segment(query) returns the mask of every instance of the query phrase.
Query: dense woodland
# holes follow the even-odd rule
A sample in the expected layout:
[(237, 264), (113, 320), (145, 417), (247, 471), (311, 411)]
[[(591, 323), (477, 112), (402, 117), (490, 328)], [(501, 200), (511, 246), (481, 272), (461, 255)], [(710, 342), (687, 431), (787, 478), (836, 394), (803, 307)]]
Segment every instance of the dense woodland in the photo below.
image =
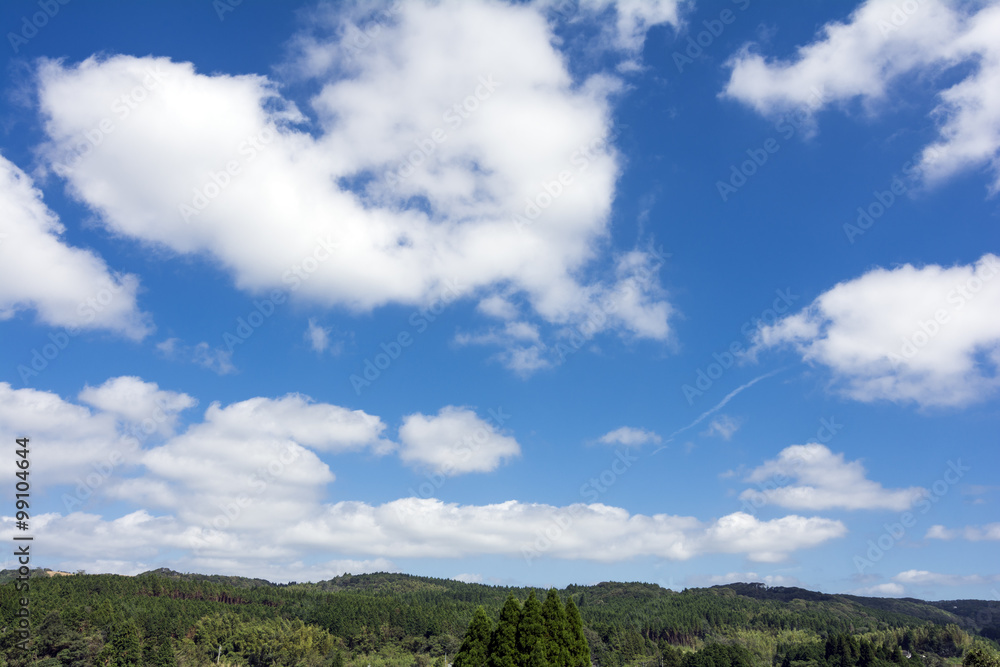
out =
[(710, 667), (936, 667), (944, 666), (1000, 667), (1000, 604), (973, 600), (934, 602), (821, 594), (801, 589), (740, 584), (676, 592), (643, 583), (606, 583), (542, 592), (388, 573), (345, 575), (323, 582), (276, 585), (263, 580), (221, 576), (186, 575), (162, 569), (136, 576), (94, 575), (49, 576), (40, 570), (29, 581), (31, 636), (25, 651), (18, 647), (17, 613), (23, 593), (16, 590), (13, 571), (0, 571), (0, 666), (166, 666), (409, 667), (534, 667), (625, 666)]

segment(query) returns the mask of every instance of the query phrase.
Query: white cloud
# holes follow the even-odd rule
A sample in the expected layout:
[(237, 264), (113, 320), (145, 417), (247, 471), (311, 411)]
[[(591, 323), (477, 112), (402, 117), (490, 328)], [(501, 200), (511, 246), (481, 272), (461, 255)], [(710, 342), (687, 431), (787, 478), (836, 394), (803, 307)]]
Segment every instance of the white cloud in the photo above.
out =
[(160, 389), (156, 383), (146, 382), (135, 376), (122, 376), (109, 379), (97, 387), (85, 386), (78, 396), (79, 400), (107, 413), (114, 415), (127, 422), (145, 427), (162, 435), (168, 435), (172, 433), (177, 421), (178, 413), (197, 404), (196, 400), (186, 394)]
[(467, 583), (483, 583), (483, 576), (480, 574), (475, 574), (463, 573), (451, 577), (451, 579), (462, 582)]
[(894, 0), (867, 0), (852, 13), (847, 22), (832, 22), (824, 26), (814, 42), (800, 48), (792, 60), (768, 60), (747, 46), (729, 61), (733, 71), (724, 94), (750, 105), (763, 114), (795, 108), (812, 113), (827, 105), (860, 100), (871, 110), (888, 104), (893, 84), (905, 76), (917, 74), (929, 79), (962, 64), (971, 69), (960, 82), (940, 91), (940, 103), (931, 115), (940, 119), (939, 139), (924, 149), (920, 167), (928, 181), (940, 180), (973, 166), (992, 166), (994, 173), (993, 192), (1000, 188), (1000, 75), (1000, 43), (995, 39), (1000, 29), (1000, 7), (993, 3), (965, 3), (948, 0), (929, 0), (905, 5)]
[(494, 294), (483, 299), (477, 304), (477, 310), (489, 316), (499, 319), (513, 320), (517, 317), (518, 311), (517, 307), (509, 300), (503, 296), (498, 294)]
[[(39, 96), (49, 141), (43, 152), (76, 197), (94, 209), (108, 230), (185, 253), (213, 256), (243, 290), (289, 288), (297, 298), (364, 311), (388, 304), (428, 305), (444, 295), (476, 298), (491, 315), (510, 313), (490, 296), (519, 297), (540, 321), (558, 327), (578, 326), (609, 298), (620, 304), (600, 328), (657, 340), (668, 338), (670, 310), (655, 276), (640, 271), (652, 263), (644, 250), (615, 259), (616, 274), (590, 279), (601, 271), (620, 161), (611, 141), (611, 99), (622, 87), (616, 78), (602, 74), (573, 82), (544, 15), (534, 6), (471, 2), (406, 2), (370, 43), (342, 63), (344, 43), (313, 41), (308, 71), (322, 73), (318, 93), (309, 103), (318, 120), (310, 121), (278, 93), (278, 83), (260, 76), (199, 75), (191, 65), (161, 58), (95, 57), (74, 66), (48, 61), (39, 69)], [(628, 4), (623, 25), (633, 31), (669, 16), (670, 2), (645, 11)], [(143, 100), (113, 118), (107, 112), (116, 97), (141, 89)], [(106, 119), (114, 129), (86, 151), (75, 150)], [(540, 209), (529, 226), (514, 223), (532, 205)], [(511, 357), (513, 367), (530, 368), (530, 354)]]
[[(606, 45), (630, 52), (637, 52), (641, 51), (647, 32), (654, 26), (667, 24), (676, 28), (680, 25), (682, 9), (686, 3), (682, 0), (580, 0), (576, 8), (580, 11), (594, 15), (609, 15), (613, 20), (603, 20)], [(537, 4), (552, 6), (557, 9), (566, 5), (565, 0), (545, 0)]]
[(934, 539), (949, 540), (960, 538), (970, 541), (1000, 541), (1000, 522), (977, 526), (967, 526), (961, 529), (949, 529), (942, 525), (934, 525), (929, 528), (924, 539)]
[(860, 277), (834, 286), (798, 313), (758, 330), (752, 354), (762, 349), (782, 345), (792, 345), (806, 361), (820, 363), (830, 368), (845, 394), (859, 401), (912, 401), (925, 406), (958, 406), (987, 398), (1000, 384), (1000, 319), (994, 315), (1000, 310), (1000, 258), (988, 253), (974, 264), (949, 267), (933, 265), (918, 268), (908, 264), (894, 269), (876, 268)]
[(219, 375), (226, 375), (236, 372), (236, 368), (232, 361), (232, 350), (224, 349), (220, 347), (212, 348), (208, 343), (203, 341), (193, 346), (186, 345), (179, 338), (173, 337), (156, 344), (156, 349), (168, 359), (181, 359), (201, 366)]
[(276, 399), (258, 397), (224, 406), (214, 403), (208, 407), (202, 421), (144, 453), (140, 461), (145, 469), (144, 476), (115, 481), (107, 491), (113, 497), (172, 512), (187, 532), (186, 543), (201, 556), (213, 557), (223, 551), (204, 535), (231, 529), (236, 531), (242, 547), (263, 539), (263, 534), (284, 523), (302, 519), (314, 511), (336, 476), (316, 452), (338, 453), (367, 450), (377, 455), (388, 453), (395, 445), (381, 437), (386, 425), (377, 417), (329, 404), (312, 402), (308, 397), (292, 394)]
[(918, 487), (903, 489), (886, 489), (880, 484), (866, 478), (866, 472), (860, 461), (845, 462), (843, 454), (835, 454), (822, 444), (792, 445), (781, 451), (778, 458), (768, 461), (749, 473), (744, 481), (758, 484), (761, 489), (746, 489), (739, 497), (756, 505), (773, 504), (792, 509), (810, 511), (838, 508), (853, 510), (872, 509), (905, 510), (926, 494), (926, 490)]
[(902, 584), (927, 585), (950, 586), (983, 585), (1000, 580), (1000, 576), (996, 575), (991, 576), (975, 575), (953, 575), (914, 569), (898, 573), (893, 580)]
[(599, 504), (579, 504), (561, 507), (512, 501), (484, 506), (462, 506), (433, 499), (406, 498), (377, 506), (352, 501), (328, 506), (321, 515), (292, 527), (282, 537), (283, 543), (297, 543), (322, 548), (347, 545), (359, 553), (397, 557), (459, 557), (484, 554), (522, 556), (529, 560), (544, 557), (615, 562), (649, 554), (673, 560), (685, 560), (704, 553), (740, 553), (755, 561), (773, 562), (785, 559), (791, 552), (820, 544), (847, 533), (842, 522), (813, 517), (788, 516), (764, 522), (744, 513), (735, 513), (704, 524), (693, 517), (630, 515), (626, 510)]
[(712, 420), (703, 435), (712, 436), (717, 435), (725, 440), (729, 440), (741, 426), (740, 421), (722, 413)]
[(91, 251), (69, 246), (60, 238), (65, 229), (54, 213), (47, 208), (29, 176), (0, 154), (0, 290), (0, 320), (12, 318), (19, 311), (33, 308), (39, 320), (49, 325), (77, 329), (106, 329), (132, 339), (142, 339), (152, 331), (148, 316), (137, 309), (136, 298), (139, 284), (137, 276), (112, 273), (103, 258)]
[(514, 438), (501, 434), (493, 423), (479, 418), (471, 409), (446, 405), (434, 417), (416, 413), (405, 417), (399, 431), (401, 446), (399, 455), (402, 460), (450, 476), (472, 472), (491, 472), (504, 462), (520, 455), (520, 446)]
[[(321, 506), (303, 503), (310, 510), (289, 515), (279, 511), (238, 517), (218, 530), (193, 517), (155, 516), (143, 509), (112, 520), (78, 512), (63, 516), (48, 514), (36, 517), (36, 534), (45, 540), (53, 560), (104, 562), (118, 562), (119, 571), (127, 571), (136, 561), (147, 562), (168, 549), (182, 552), (173, 562), (181, 569), (211, 569), (279, 579), (301, 578), (323, 568), (302, 565), (311, 556), (335, 552), (366, 556), (365, 560), (333, 561), (349, 572), (392, 569), (390, 558), (458, 558), (479, 555), (499, 555), (533, 561), (538, 558), (618, 562), (648, 555), (679, 561), (706, 554), (742, 554), (752, 561), (777, 562), (802, 549), (811, 548), (847, 534), (841, 521), (793, 516), (764, 521), (740, 512), (705, 523), (691, 517), (630, 514), (623, 509), (599, 504), (558, 506), (512, 502), (478, 506), (447, 504), (435, 499), (405, 498), (376, 506), (354, 501)], [(277, 572), (274, 562), (289, 563), (289, 573)], [(202, 513), (215, 512), (215, 507), (202, 506)]]
[(518, 320), (508, 321), (500, 330), (494, 327), (487, 331), (473, 334), (461, 332), (455, 335), (455, 343), (459, 345), (489, 345), (503, 348), (493, 358), (501, 362), (506, 367), (525, 378), (538, 370), (551, 366), (553, 362), (546, 352), (547, 346), (541, 341), (538, 327), (528, 322)]
[(889, 582), (861, 588), (850, 591), (851, 594), (862, 596), (887, 597), (900, 597), (904, 595), (905, 589), (903, 585), (898, 583)]
[[(169, 516), (155, 516), (144, 510), (138, 510), (113, 520), (106, 520), (95, 514), (76, 512), (64, 516), (50, 513), (36, 516), (34, 528), (40, 534), (44, 534), (51, 547), (52, 559), (62, 558), (60, 566), (70, 570), (83, 569), (90, 573), (106, 572), (133, 575), (165, 565), (183, 571), (224, 572), (242, 576), (261, 577), (273, 582), (325, 580), (343, 574), (399, 570), (391, 561), (383, 558), (369, 559), (337, 559), (311, 564), (295, 559), (293, 551), (270, 546), (266, 540), (252, 541), (231, 534), (232, 547), (224, 552), (213, 553), (208, 550), (189, 553), (197, 532), (184, 528), (176, 518)], [(180, 560), (164, 562), (158, 557), (167, 551), (187, 552)], [(3, 517), (3, 530), (12, 530), (13, 517)]]
[(290, 394), (278, 399), (258, 397), (221, 407), (219, 403), (213, 403), (206, 411), (204, 424), (197, 429), (208, 429), (211, 434), (221, 433), (234, 438), (254, 438), (291, 439), (303, 445), (322, 451), (334, 452), (355, 451), (367, 448), (380, 455), (392, 450), (393, 444), (381, 437), (386, 427), (381, 419), (360, 410), (352, 410), (331, 404), (315, 403), (308, 397), (298, 394)]
[(329, 346), (330, 329), (317, 324), (313, 318), (308, 319), (308, 327), (304, 338), (309, 342), (312, 349), (318, 353), (323, 353)]
[[(15, 389), (7, 383), (0, 383), (0, 436), (11, 443), (15, 437), (28, 437), (45, 445), (31, 448), (33, 468), (44, 471), (46, 481), (51, 484), (66, 483), (82, 484), (90, 475), (96, 475), (97, 483), (90, 486), (99, 486), (107, 475), (119, 466), (134, 462), (138, 453), (138, 444), (146, 437), (137, 425), (125, 432), (120, 432), (118, 426), (119, 414), (92, 411), (85, 407), (64, 400), (56, 394), (29, 388)], [(153, 433), (161, 428), (158, 415), (151, 413), (142, 417), (152, 417)], [(162, 416), (164, 423), (169, 424), (174, 417), (165, 410)]]
[[(99, 490), (105, 499), (130, 501), (147, 508), (109, 519), (83, 512), (39, 514), (34, 524), (52, 556), (127, 570), (168, 551), (179, 552), (186, 569), (197, 567), (252, 573), (273, 572), (273, 562), (290, 562), (290, 572), (312, 571), (305, 560), (331, 554), (363, 557), (361, 564), (386, 563), (389, 558), (489, 555), (618, 561), (646, 555), (681, 560), (708, 553), (741, 554), (754, 561), (776, 562), (801, 549), (817, 546), (847, 533), (841, 521), (792, 515), (765, 521), (741, 512), (708, 521), (664, 514), (644, 515), (597, 503), (558, 506), (511, 501), (485, 505), (460, 505), (435, 499), (405, 498), (377, 505), (357, 501), (323, 502), (334, 472), (314, 453), (367, 450), (379, 455), (392, 445), (381, 438), (385, 427), (379, 418), (292, 394), (278, 399), (254, 398), (228, 405), (212, 404), (201, 421), (148, 447), (138, 448), (129, 460), (142, 471), (138, 476), (112, 475)], [(122, 415), (137, 415), (139, 404), (156, 404), (158, 398), (180, 410), (191, 400), (130, 377), (85, 389), (80, 395), (110, 410), (93, 412), (52, 394), (0, 384), (0, 429), (8, 438), (27, 432), (47, 443), (36, 450), (36, 462), (53, 482), (74, 482), (92, 459), (105, 456), (116, 439), (116, 423)], [(466, 408), (446, 407), (435, 416), (410, 415), (401, 429), (402, 459), (447, 467), (448, 445), (463, 437), (485, 450), (457, 463), (462, 471), (490, 469), (519, 451), (518, 444)]]
[(638, 447), (648, 443), (652, 443), (659, 444), (662, 440), (661, 436), (652, 431), (626, 426), (624, 426), (607, 433), (600, 437), (598, 441), (603, 444), (620, 445), (628, 447)]

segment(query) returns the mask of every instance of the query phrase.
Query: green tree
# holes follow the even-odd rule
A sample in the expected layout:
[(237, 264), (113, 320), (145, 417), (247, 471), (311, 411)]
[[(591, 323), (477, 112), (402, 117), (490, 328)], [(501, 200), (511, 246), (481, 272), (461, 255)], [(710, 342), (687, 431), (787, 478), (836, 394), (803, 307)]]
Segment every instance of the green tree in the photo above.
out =
[(519, 663), (516, 641), (518, 623), (520, 619), (522, 608), (520, 603), (513, 595), (509, 594), (501, 611), (497, 626), (492, 634), (488, 650), (489, 660), (489, 667), (518, 667)]
[(1000, 654), (987, 648), (986, 646), (979, 645), (971, 648), (967, 651), (963, 659), (962, 663), (964, 667), (1000, 667)]
[(462, 644), (454, 659), (454, 667), (482, 667), (487, 664), (489, 646), (492, 634), (492, 623), (481, 605), (476, 610)]
[(119, 621), (113, 625), (106, 644), (98, 658), (98, 663), (110, 667), (138, 667), (142, 658), (138, 632), (133, 622), (129, 621)]
[[(541, 605), (536, 596), (533, 590), (523, 606), (517, 627), (516, 640), (519, 667), (551, 667), (545, 657), (546, 649), (546, 634)], [(539, 645), (541, 650), (538, 654)]]
[(542, 606), (542, 614), (546, 635), (546, 657), (551, 667), (570, 667), (570, 640), (565, 609), (555, 588), (550, 589)]
[(861, 640), (860, 645), (860, 653), (858, 663), (859, 667), (872, 667), (876, 659), (875, 651), (874, 648), (870, 642), (866, 640)]
[(584, 631), (582, 619), (574, 601), (571, 597), (567, 602), (565, 607), (566, 619), (567, 644), (569, 648), (569, 660), (567, 664), (570, 667), (591, 667), (591, 652)]

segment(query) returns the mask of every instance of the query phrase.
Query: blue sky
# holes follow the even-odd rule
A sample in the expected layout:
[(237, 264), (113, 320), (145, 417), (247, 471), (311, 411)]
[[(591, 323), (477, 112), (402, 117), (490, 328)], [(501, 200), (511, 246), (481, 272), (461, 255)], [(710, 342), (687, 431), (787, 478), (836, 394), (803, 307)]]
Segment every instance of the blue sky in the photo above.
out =
[(1000, 597), (997, 454), (1000, 324), (997, 191), (1000, 186), (1000, 3), (806, 1), (776, 8), (753, 0), (627, 2), (197, 3), (90, 4), (6, 2), (0, 189), (0, 434), (31, 439), (32, 529), (38, 566), (131, 574), (158, 567), (301, 581), (383, 569), (490, 583), (546, 586), (607, 580), (648, 581), (676, 589), (744, 579), (835, 592), (942, 599)]

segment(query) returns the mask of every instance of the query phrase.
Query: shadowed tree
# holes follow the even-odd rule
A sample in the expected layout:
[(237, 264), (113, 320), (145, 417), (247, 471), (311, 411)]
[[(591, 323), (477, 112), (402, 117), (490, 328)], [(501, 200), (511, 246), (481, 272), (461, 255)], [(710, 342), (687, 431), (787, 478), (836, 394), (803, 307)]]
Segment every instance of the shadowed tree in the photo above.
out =
[(585, 635), (581, 616), (575, 603), (571, 597), (567, 602), (565, 607), (566, 617), (567, 644), (569, 648), (569, 667), (591, 667), (591, 652)]
[(521, 611), (521, 615), (517, 626), (516, 643), (519, 667), (550, 667), (546, 658), (546, 632), (542, 612), (542, 606), (532, 590)]
[(519, 663), (516, 642), (517, 629), (521, 614), (521, 605), (511, 593), (507, 599), (501, 611), (497, 626), (491, 637), (488, 650), (489, 660), (488, 667), (519, 667)]
[(550, 667), (569, 667), (570, 661), (570, 647), (566, 614), (562, 602), (555, 588), (550, 589), (542, 606), (542, 616), (546, 634), (545, 653)]
[(454, 659), (454, 667), (484, 667), (487, 663), (488, 653), (492, 632), (492, 623), (480, 605), (476, 610), (462, 644)]

